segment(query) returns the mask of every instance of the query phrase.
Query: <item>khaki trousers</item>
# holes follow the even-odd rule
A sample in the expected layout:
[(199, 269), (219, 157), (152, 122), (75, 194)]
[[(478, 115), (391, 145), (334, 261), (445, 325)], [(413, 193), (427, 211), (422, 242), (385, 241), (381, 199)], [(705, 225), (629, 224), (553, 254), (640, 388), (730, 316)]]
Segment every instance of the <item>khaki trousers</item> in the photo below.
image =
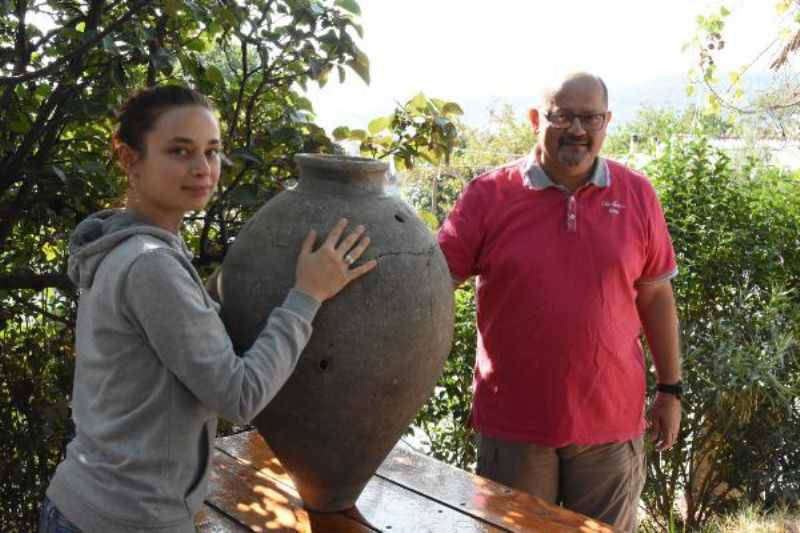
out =
[(643, 441), (641, 437), (628, 442), (586, 446), (571, 445), (561, 448), (547, 448), (528, 443), (500, 440), (480, 435), (477, 474), (519, 490), (525, 491), (549, 502), (614, 525), (615, 531), (636, 532), (638, 506), (645, 479)]

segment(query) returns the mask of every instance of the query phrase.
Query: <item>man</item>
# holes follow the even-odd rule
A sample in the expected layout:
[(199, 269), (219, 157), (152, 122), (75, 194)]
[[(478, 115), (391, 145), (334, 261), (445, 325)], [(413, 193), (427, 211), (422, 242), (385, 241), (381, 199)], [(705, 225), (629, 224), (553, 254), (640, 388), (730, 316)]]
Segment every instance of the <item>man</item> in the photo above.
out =
[(576, 511), (609, 522), (621, 531), (635, 531), (638, 502), (644, 482), (645, 364), (639, 336), (643, 328), (653, 356), (659, 386), (650, 414), (650, 427), (658, 450), (670, 448), (677, 438), (681, 414), (678, 322), (670, 279), (677, 273), (674, 253), (657, 197), (647, 178), (599, 155), (611, 117), (606, 86), (600, 78), (584, 72), (568, 76), (546, 92), (541, 107), (529, 111), (530, 122), (539, 139), (530, 157), (479, 176), (468, 185), (440, 231), (439, 240), (456, 284), (477, 275), (478, 345), (471, 424), (480, 434), (478, 473)]

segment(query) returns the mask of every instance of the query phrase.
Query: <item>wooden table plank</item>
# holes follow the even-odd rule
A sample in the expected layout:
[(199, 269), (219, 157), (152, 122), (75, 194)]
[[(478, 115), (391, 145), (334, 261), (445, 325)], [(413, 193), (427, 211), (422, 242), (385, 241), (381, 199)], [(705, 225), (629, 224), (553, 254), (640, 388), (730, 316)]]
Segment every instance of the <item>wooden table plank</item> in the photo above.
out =
[(239, 528), (255, 531), (267, 531), (279, 533), (310, 533), (314, 532), (349, 533), (372, 533), (376, 530), (366, 526), (354, 518), (342, 513), (313, 513), (303, 509), (302, 502), (291, 484), (287, 485), (265, 474), (268, 470), (260, 471), (218, 450), (214, 454), (214, 469), (209, 479), (209, 492), (206, 501), (239, 523)]
[[(361, 522), (377, 530), (393, 533), (399, 531), (550, 531), (611, 532), (610, 528), (602, 523), (545, 502), (539, 499), (466, 472), (398, 446), (392, 452), (365, 489), (356, 505), (362, 516)], [(300, 502), (290, 478), (258, 433), (254, 431), (217, 439), (217, 448), (258, 470), (261, 476), (271, 480), (293, 495)]]
[(548, 503), (536, 497), (462, 470), (399, 445), (395, 447), (377, 471), (377, 475), (409, 489), (437, 500), (448, 506), (459, 508), (470, 515), (483, 518), (489, 522), (513, 532), (540, 531), (591, 531), (612, 533), (610, 526), (601, 522)]
[(443, 505), (437, 501), (412, 492), (392, 482), (373, 476), (356, 502), (356, 507), (370, 525), (382, 532), (391, 533), (405, 532), (426, 533), (457, 532), (462, 533), (500, 533), (505, 531), (483, 520), (472, 517), (456, 509)]
[(199, 533), (227, 533), (243, 528), (240, 524), (221, 513), (209, 505), (205, 504), (201, 509), (195, 519), (195, 525)]
[[(373, 477), (367, 485), (357, 503), (357, 509), (346, 515), (364, 527), (363, 531), (408, 532), (418, 533), (452, 531), (467, 533), (498, 533), (505, 530), (496, 528), (482, 520), (469, 517), (458, 511), (416, 494), (384, 479)], [(249, 475), (241, 469), (257, 469), (257, 483), (269, 483), (271, 488), (269, 492), (256, 488), (272, 500), (276, 499), (276, 491), (287, 500), (286, 508), (301, 507), (301, 501), (289, 476), (257, 433), (253, 432), (218, 439), (217, 448), (222, 452), (244, 460), (236, 467), (220, 457), (218, 469), (224, 471), (223, 478), (232, 479), (234, 470), (238, 476)], [(251, 495), (243, 494), (239, 485), (253, 486), (254, 480), (240, 479), (208, 499), (250, 525), (255, 517), (241, 503), (254, 499)], [(285, 512), (280, 527), (303, 526), (303, 520), (290, 519)], [(309, 513), (327, 519), (340, 517), (342, 513)], [(352, 531), (362, 531), (353, 524), (344, 524), (340, 527), (353, 527)], [(328, 532), (331, 526), (316, 530), (311, 523), (312, 531)], [(267, 511), (260, 503), (255, 512)], [(259, 525), (263, 520), (263, 514), (261, 519), (255, 518)], [(295, 531), (290, 528), (278, 531)], [(272, 527), (279, 525), (270, 521)]]

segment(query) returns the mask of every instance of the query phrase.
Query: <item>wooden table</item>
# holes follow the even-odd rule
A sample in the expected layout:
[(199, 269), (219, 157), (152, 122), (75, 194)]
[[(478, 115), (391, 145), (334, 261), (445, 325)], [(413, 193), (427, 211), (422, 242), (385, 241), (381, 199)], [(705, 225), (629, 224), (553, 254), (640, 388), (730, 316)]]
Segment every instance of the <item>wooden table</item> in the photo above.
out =
[(453, 467), (411, 450), (402, 443), (395, 447), (368, 484), (357, 502), (356, 509), (338, 513), (318, 513), (306, 511), (290, 478), (257, 432), (251, 431), (217, 439), (207, 500), (197, 522), (198, 530), (203, 533), (252, 531), (263, 532), (336, 533), (386, 532), (390, 533), (455, 532), (462, 533), (485, 532), (611, 532), (610, 527), (597, 521), (546, 503), (539, 499)]

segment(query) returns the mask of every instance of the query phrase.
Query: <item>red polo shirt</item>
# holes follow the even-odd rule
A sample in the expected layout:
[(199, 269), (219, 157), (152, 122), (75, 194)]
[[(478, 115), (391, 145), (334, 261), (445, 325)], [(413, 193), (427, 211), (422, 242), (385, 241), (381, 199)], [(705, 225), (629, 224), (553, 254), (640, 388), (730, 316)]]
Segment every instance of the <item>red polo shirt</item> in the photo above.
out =
[(626, 441), (644, 432), (645, 364), (639, 338), (641, 326), (635, 302), (638, 284), (664, 281), (677, 273), (674, 253), (658, 198), (648, 179), (615, 162), (599, 158), (589, 182), (574, 193), (555, 185), (531, 159), (519, 161), (472, 179), (439, 232), (438, 239), (455, 280), (477, 276), (477, 321), (479, 333), (471, 425), (483, 434), (497, 438), (532, 442), (544, 446), (586, 445)]

